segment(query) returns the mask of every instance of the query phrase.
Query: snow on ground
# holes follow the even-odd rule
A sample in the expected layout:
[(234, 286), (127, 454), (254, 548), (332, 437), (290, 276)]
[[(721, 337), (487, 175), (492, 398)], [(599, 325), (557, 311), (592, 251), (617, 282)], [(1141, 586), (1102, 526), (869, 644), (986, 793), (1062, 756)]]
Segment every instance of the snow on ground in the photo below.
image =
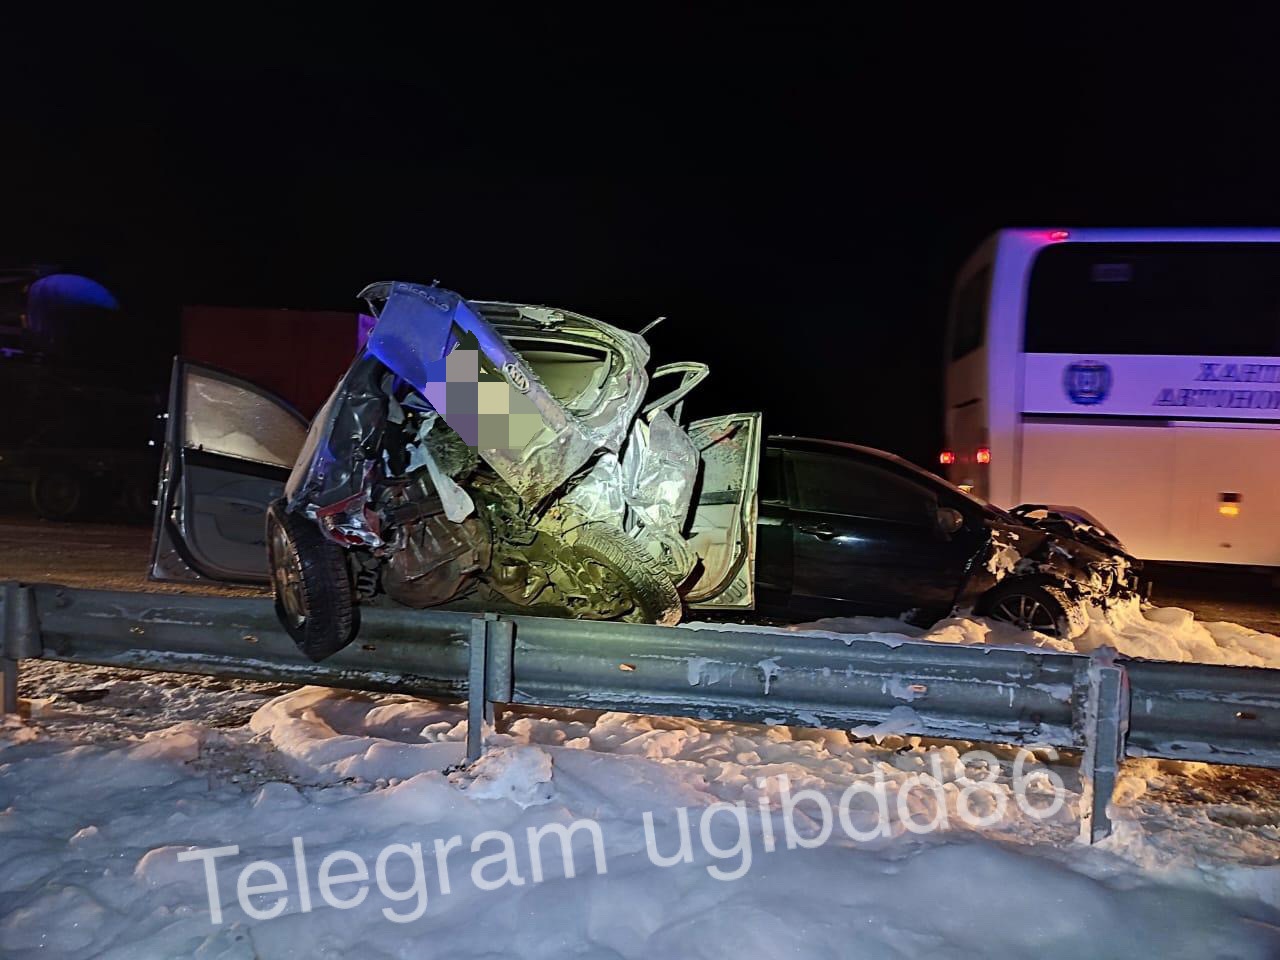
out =
[(945, 619), (926, 630), (891, 618), (863, 617), (829, 618), (798, 626), (796, 630), (844, 634), (873, 634), (946, 643), (1029, 646), (1086, 654), (1106, 645), (1127, 656), (1163, 660), (1280, 668), (1280, 638), (1235, 623), (1198, 621), (1190, 611), (1176, 607), (1153, 607), (1134, 600), (1113, 603), (1107, 611), (1091, 607), (1088, 630), (1070, 642), (988, 619), (958, 616)]
[[(0, 956), (69, 958), (486, 957), (1020, 957), (1280, 957), (1280, 775), (1273, 772), (1145, 760), (1126, 763), (1113, 801), (1116, 835), (1094, 849), (1076, 843), (1079, 788), (1071, 757), (1042, 768), (1063, 780), (1062, 809), (1041, 817), (1054, 795), (1042, 776), (1019, 805), (1011, 750), (992, 748), (989, 760), (961, 757), (974, 745), (889, 736), (877, 745), (839, 732), (558, 710), (513, 712), (481, 763), (462, 769), (465, 714), (460, 706), (413, 699), (37, 662), (23, 665), (32, 716), (0, 727)], [(1278, 662), (1277, 638), (1229, 625), (1196, 623), (1178, 611), (1133, 609), (1093, 626), (1078, 648), (1110, 642), (1127, 652), (1158, 650), (1222, 662)], [(923, 635), (945, 642), (1058, 643), (974, 620), (956, 618)], [(552, 835), (540, 840), (537, 873), (528, 832), (587, 820), (600, 831), (599, 859), (590, 827), (574, 831), (568, 860)], [(214, 922), (202, 861), (178, 856), (231, 844), (239, 851), (215, 859), (219, 922)], [(334, 904), (365, 894), (348, 909), (325, 902), (318, 876), (330, 857), (333, 875), (366, 870), (366, 878), (333, 886)], [(807, 789), (835, 809), (850, 790), (849, 817), (821, 843), (822, 804), (812, 796), (790, 806)], [(820, 626), (902, 636), (922, 634), (898, 622), (861, 620)], [(239, 902), (236, 884), (269, 885), (272, 867), (241, 874), (252, 860), (276, 865), (281, 888)], [(689, 861), (657, 866), (680, 849), (682, 817), (689, 827)], [(966, 823), (961, 808), (987, 816), (984, 827)], [(411, 851), (416, 842), (423, 853), (421, 879)], [(279, 915), (262, 918), (282, 896)], [(883, 783), (884, 811), (873, 796)]]
[[(1010, 751), (1000, 751), (996, 787), (969, 799), (980, 814), (1006, 806), (989, 827), (971, 828), (956, 816), (964, 786), (955, 764), (968, 745), (891, 738), (878, 745), (836, 732), (557, 710), (516, 714), (480, 764), (460, 770), (467, 723), (459, 706), (306, 687), (278, 696), (270, 687), (37, 663), (26, 682), (45, 692), (29, 721), (8, 723), (0, 737), (0, 955), (67, 957), (412, 957), (1031, 956), (1280, 956), (1279, 778), (1196, 764), (1129, 763), (1116, 795), (1120, 832), (1099, 850), (1073, 844), (1078, 786), (1069, 764), (1052, 765), (1065, 781), (1065, 808), (1043, 820), (1023, 812), (1011, 791)], [(857, 843), (838, 825), (824, 845), (786, 850), (780, 776), (792, 791), (816, 790), (831, 804), (854, 783), (885, 782), (891, 803), (881, 832), (876, 806), (863, 798), (851, 806), (850, 825), (870, 839)], [(585, 831), (573, 834), (573, 877), (552, 836), (541, 845), (541, 882), (535, 881), (527, 831), (588, 818), (599, 826), (604, 870)], [(370, 879), (334, 887), (335, 898), (367, 894), (352, 910), (325, 904), (319, 888), (320, 862), (341, 849), (363, 860)], [(253, 859), (278, 864), (285, 891), (258, 894), (249, 904), (259, 912), (285, 896), (279, 916), (255, 920), (237, 902), (237, 880)], [(239, 852), (216, 860), (221, 919), (213, 923), (202, 861), (177, 859), (181, 852), (229, 845)], [(408, 852), (393, 852), (384, 863), (385, 893), (375, 873), (380, 851), (418, 843), (424, 852), (425, 909), (408, 924), (387, 917), (415, 915), (417, 878)], [(801, 839), (812, 842), (821, 815), (811, 796), (791, 816)], [(690, 864), (654, 865), (679, 849), (681, 809), (690, 825)], [(935, 767), (943, 774), (937, 794), (912, 777)], [(433, 844), (462, 838), (438, 869)], [(937, 833), (911, 833), (910, 823), (947, 822)], [(504, 843), (493, 831), (512, 836), (512, 868), (499, 855)], [(655, 857), (646, 846), (644, 813), (652, 813)], [(301, 909), (300, 858), (311, 905)], [(1042, 791), (1029, 801), (1037, 811), (1051, 796)], [(247, 883), (270, 883), (261, 869)], [(769, 830), (778, 849), (764, 850)]]

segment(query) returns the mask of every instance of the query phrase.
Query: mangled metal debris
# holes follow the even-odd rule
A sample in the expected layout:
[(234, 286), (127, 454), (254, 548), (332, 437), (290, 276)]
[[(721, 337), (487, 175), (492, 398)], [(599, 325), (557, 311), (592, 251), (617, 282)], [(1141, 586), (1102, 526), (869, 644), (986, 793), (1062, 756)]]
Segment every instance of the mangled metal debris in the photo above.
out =
[(1056, 633), (1069, 639), (1083, 631), (1088, 624), (1082, 607), (1088, 603), (1104, 610), (1117, 601), (1127, 601), (1139, 594), (1141, 563), (1127, 554), (1118, 539), (1100, 523), (1078, 508), (1027, 504), (1006, 513), (989, 507), (993, 515), (989, 544), (981, 566), (974, 571), (957, 606), (960, 611), (978, 610), (1028, 629), (1043, 629), (1044, 625), (1032, 622), (1024, 611), (1000, 608), (1000, 584), (1006, 580), (1024, 585), (1032, 582), (1050, 593), (1070, 615), (1067, 623), (1049, 623), (1047, 632)]
[(281, 619), (304, 651), (317, 660), (348, 644), (359, 628), (358, 605), (384, 594), (416, 608), (440, 604), (473, 592), (481, 599), (564, 616), (675, 623), (686, 605), (749, 607), (753, 600), (756, 477), (760, 449), (760, 414), (739, 414), (682, 424), (683, 399), (708, 372), (705, 364), (681, 363), (657, 367), (651, 377), (679, 377), (676, 387), (647, 403), (649, 347), (641, 336), (572, 312), (525, 305), (473, 302), (440, 287), (399, 282), (374, 284), (361, 293), (378, 319), (368, 341), (313, 422), (282, 499), (268, 513), (271, 565)]

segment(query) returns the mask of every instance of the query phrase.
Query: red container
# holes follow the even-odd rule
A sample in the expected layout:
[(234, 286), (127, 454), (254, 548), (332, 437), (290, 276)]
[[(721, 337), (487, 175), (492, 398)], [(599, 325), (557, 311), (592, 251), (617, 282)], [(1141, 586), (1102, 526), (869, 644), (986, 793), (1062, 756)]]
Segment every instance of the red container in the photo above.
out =
[(192, 306), (184, 308), (182, 316), (181, 356), (218, 367), (265, 387), (287, 400), (308, 418), (314, 416), (352, 360), (357, 349), (358, 315), (354, 312)]

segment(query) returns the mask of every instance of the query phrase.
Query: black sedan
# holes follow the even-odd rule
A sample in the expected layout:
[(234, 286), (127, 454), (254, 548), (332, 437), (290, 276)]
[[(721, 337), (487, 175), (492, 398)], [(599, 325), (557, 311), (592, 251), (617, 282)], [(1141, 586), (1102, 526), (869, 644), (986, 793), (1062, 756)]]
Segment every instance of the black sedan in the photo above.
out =
[(957, 609), (1008, 621), (1020, 627), (1064, 638), (1075, 637), (1087, 627), (1085, 601), (1104, 604), (1136, 593), (1138, 564), (1100, 523), (1076, 508), (1029, 505), (1007, 512), (976, 499), (946, 481), (891, 454), (857, 445), (792, 437), (772, 437), (762, 459), (758, 491), (757, 610), (786, 620), (855, 614), (895, 616), (906, 613), (913, 622), (928, 624)]

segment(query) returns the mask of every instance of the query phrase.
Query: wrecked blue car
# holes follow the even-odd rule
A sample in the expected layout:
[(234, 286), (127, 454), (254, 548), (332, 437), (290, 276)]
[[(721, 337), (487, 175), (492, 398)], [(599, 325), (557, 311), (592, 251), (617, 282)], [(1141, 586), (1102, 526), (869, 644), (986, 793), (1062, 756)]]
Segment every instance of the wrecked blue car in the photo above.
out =
[[(281, 621), (302, 650), (315, 661), (331, 655), (357, 636), (361, 604), (392, 601), (418, 608), (449, 603), (563, 616), (673, 624), (690, 608), (748, 609), (753, 605), (760, 414), (748, 412), (683, 423), (683, 399), (708, 373), (704, 363), (680, 362), (648, 368), (650, 348), (642, 336), (569, 311), (529, 305), (471, 301), (438, 286), (386, 281), (360, 293), (377, 319), (367, 342), (305, 433), (296, 416), (272, 408), (272, 397), (231, 375), (181, 362), (175, 372), (152, 569), (155, 578), (271, 579)], [(261, 512), (254, 537), (249, 524), (256, 504), (266, 508), (266, 558), (263, 566)]]

